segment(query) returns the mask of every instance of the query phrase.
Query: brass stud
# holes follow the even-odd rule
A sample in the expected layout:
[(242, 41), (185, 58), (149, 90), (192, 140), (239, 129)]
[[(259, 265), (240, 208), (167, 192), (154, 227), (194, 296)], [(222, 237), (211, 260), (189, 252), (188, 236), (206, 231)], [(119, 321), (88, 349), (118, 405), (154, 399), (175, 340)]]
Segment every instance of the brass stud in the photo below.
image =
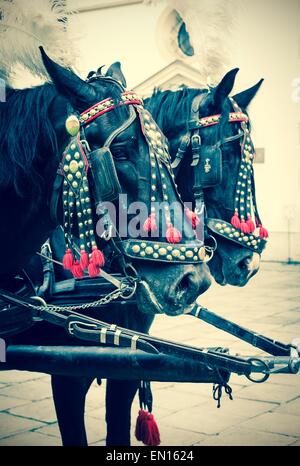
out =
[(141, 245), (142, 248), (146, 248), (146, 246), (147, 246), (145, 242), (142, 242)]
[(169, 254), (166, 256), (167, 260), (172, 261), (173, 259), (172, 255)]
[(206, 252), (205, 250), (205, 247), (201, 247), (199, 250), (198, 255), (199, 258), (202, 262), (205, 258)]
[(179, 257), (180, 255), (180, 251), (178, 249), (174, 249), (172, 252), (173, 257)]
[(135, 245), (132, 247), (132, 251), (135, 253), (139, 253), (140, 251), (140, 246), (139, 245)]
[(193, 251), (189, 250), (188, 252), (187, 250), (185, 254), (186, 258), (192, 258), (193, 256)]
[(76, 173), (78, 170), (78, 162), (77, 162), (74, 160), (72, 160), (69, 165), (70, 170), (72, 173)]
[(167, 252), (166, 248), (159, 248), (158, 252), (160, 256), (163, 256), (167, 254)]
[(146, 254), (153, 254), (154, 251), (152, 247), (151, 246), (147, 246), (145, 250)]

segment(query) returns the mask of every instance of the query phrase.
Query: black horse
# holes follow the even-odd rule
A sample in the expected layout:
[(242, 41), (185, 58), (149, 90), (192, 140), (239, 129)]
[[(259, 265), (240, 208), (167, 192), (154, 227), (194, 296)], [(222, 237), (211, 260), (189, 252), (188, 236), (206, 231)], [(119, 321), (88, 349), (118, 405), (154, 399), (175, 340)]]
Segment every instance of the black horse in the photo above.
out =
[[(179, 155), (179, 162), (176, 180), (180, 192), (184, 201), (194, 201), (200, 190), (196, 185), (196, 172), (193, 163), (193, 152), (191, 143), (187, 144), (185, 138), (191, 136), (191, 119), (195, 117), (199, 120), (212, 118), (217, 115), (223, 115), (219, 124), (214, 125), (208, 120), (198, 133), (201, 140), (201, 159), (198, 168), (203, 172), (208, 171), (208, 175), (213, 174), (210, 180), (204, 180), (202, 189), (207, 218), (220, 219), (228, 224), (225, 228), (231, 227), (230, 223), (235, 210), (236, 197), (243, 188), (250, 191), (251, 202), (255, 208), (256, 220), (260, 220), (256, 208), (253, 171), (250, 173), (252, 188), (239, 181), (242, 162), (241, 157), (241, 146), (243, 142), (243, 132), (236, 138), (244, 123), (239, 120), (231, 122), (229, 116), (233, 112), (240, 112), (248, 118), (247, 108), (259, 89), (263, 81), (261, 80), (251, 88), (236, 95), (232, 98), (228, 97), (232, 90), (238, 69), (234, 69), (226, 74), (218, 86), (212, 89), (193, 89), (185, 87), (177, 91), (162, 91), (156, 90), (151, 97), (145, 100), (145, 104), (162, 129), (168, 140), (172, 159)], [(225, 285), (244, 286), (259, 270), (261, 248), (256, 246), (258, 233), (252, 237), (253, 244), (248, 245), (243, 241), (238, 241), (240, 228), (232, 235), (219, 233), (215, 228), (208, 233), (214, 236), (217, 242), (217, 247), (214, 255), (209, 264), (210, 271), (218, 284)], [(245, 128), (251, 149), (249, 155), (253, 157), (254, 153), (250, 135), (250, 127), (249, 122)], [(262, 244), (267, 234), (266, 230), (261, 228)], [(254, 234), (253, 224), (250, 233)]]
[[(86, 114), (86, 109), (95, 109), (96, 104), (110, 98), (114, 110), (101, 113), (101, 118), (94, 118), (85, 125), (85, 137), (92, 152), (102, 147), (113, 133), (111, 148), (122, 192), (128, 195), (129, 202), (140, 200), (150, 203), (151, 182), (150, 175), (149, 142), (141, 130), (141, 124), (137, 116), (133, 119), (128, 105), (123, 105), (122, 97), (123, 87), (118, 81), (119, 75), (112, 68), (103, 76), (86, 83), (73, 73), (56, 64), (42, 51), (43, 61), (54, 85), (50, 84), (31, 89), (21, 90), (8, 89), (7, 102), (0, 104), (1, 139), (0, 184), (1, 193), (0, 206), (1, 224), (0, 229), (1, 249), (0, 288), (9, 288), (10, 281), (26, 264), (57, 225), (53, 217), (51, 205), (53, 185), (64, 150), (70, 143), (70, 135), (66, 132), (65, 123), (69, 116), (75, 113)], [(174, 314), (182, 313), (210, 284), (205, 264), (195, 265), (191, 261), (173, 264), (164, 262), (146, 261), (134, 257), (132, 261), (143, 285), (138, 287), (136, 295), (139, 309), (127, 314), (112, 311), (104, 320), (137, 330), (144, 330), (148, 328), (156, 311)], [(84, 425), (84, 398), (92, 380), (56, 376), (52, 378), (53, 394), (64, 444), (86, 445)], [(107, 408), (108, 444), (129, 444), (130, 406), (139, 382), (131, 384), (109, 381), (108, 385)], [(13, 338), (13, 342), (51, 344), (72, 344), (65, 334), (48, 324), (41, 323)], [(160, 189), (161, 180), (157, 181), (157, 190), (170, 201), (179, 200), (172, 180), (164, 165), (159, 165), (160, 175), (164, 175), (164, 189)], [(185, 220), (181, 242), (196, 245), (193, 227)], [(177, 230), (168, 226), (170, 242)], [(158, 246), (163, 241), (161, 237), (156, 240)], [(58, 222), (64, 226), (63, 219), (59, 217)], [(119, 426), (115, 419), (122, 419)], [(175, 253), (169, 261), (176, 259)], [(103, 318), (101, 311), (97, 317)], [(59, 198), (58, 205), (63, 202)]]

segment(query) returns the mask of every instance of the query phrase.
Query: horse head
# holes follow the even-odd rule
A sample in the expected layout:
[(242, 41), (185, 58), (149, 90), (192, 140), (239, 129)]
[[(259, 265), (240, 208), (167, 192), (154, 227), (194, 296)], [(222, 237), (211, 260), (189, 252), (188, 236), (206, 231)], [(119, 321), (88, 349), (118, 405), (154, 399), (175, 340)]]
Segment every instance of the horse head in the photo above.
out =
[[(186, 311), (199, 294), (203, 293), (210, 285), (203, 242), (195, 239), (195, 232), (184, 212), (184, 207), (175, 185), (165, 138), (149, 113), (143, 108), (142, 103), (134, 93), (124, 91), (125, 80), (118, 63), (111, 66), (105, 75), (98, 73), (92, 74), (86, 82), (70, 71), (55, 63), (42, 51), (45, 66), (58, 92), (58, 97), (51, 107), (52, 118), (56, 123), (56, 134), (63, 134), (67, 126), (71, 132), (74, 125), (74, 137), (64, 142), (65, 146), (61, 160), (59, 177), (63, 180), (62, 210), (64, 215), (58, 219), (65, 229), (65, 238), (68, 245), (65, 262), (79, 279), (87, 267), (91, 276), (99, 274), (105, 258), (100, 253), (104, 243), (109, 251), (107, 263), (120, 270), (129, 278), (137, 279), (137, 299), (139, 308), (146, 313), (164, 313), (176, 315)], [(135, 217), (128, 207), (138, 202), (144, 213), (139, 219), (142, 228), (131, 230)], [(79, 239), (79, 256), (73, 248), (72, 240), (75, 231)], [(115, 216), (114, 220), (110, 210), (113, 205)], [(120, 215), (120, 211), (127, 213), (125, 219)], [(124, 194), (127, 205), (124, 210)]]
[(232, 90), (238, 69), (234, 69), (226, 74), (217, 87), (206, 89), (184, 89), (177, 91), (159, 91), (146, 101), (146, 106), (152, 112), (168, 138), (179, 191), (184, 201), (193, 201), (196, 210), (206, 209), (207, 238), (210, 243), (212, 237), (218, 244), (209, 266), (216, 281), (222, 285), (229, 284), (242, 287), (259, 271), (260, 255), (265, 245), (267, 231), (261, 225), (256, 203), (253, 168), (254, 148), (251, 138), (251, 131), (247, 109), (251, 101), (262, 84), (262, 80), (251, 88), (233, 97), (228, 97)]

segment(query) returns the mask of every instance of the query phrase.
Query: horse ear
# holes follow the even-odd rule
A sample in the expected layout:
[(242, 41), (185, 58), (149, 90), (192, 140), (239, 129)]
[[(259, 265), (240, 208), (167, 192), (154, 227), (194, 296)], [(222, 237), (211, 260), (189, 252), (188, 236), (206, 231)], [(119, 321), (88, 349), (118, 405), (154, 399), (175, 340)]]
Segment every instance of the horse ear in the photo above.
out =
[(121, 69), (121, 63), (119, 62), (115, 62), (109, 67), (106, 73), (106, 76), (108, 76), (112, 77), (121, 83), (124, 88), (126, 88), (127, 84), (126, 85), (126, 80)]
[(235, 80), (236, 75), (239, 70), (239, 68), (235, 68), (227, 73), (223, 78), (219, 84), (212, 90), (214, 103), (218, 110), (221, 110), (226, 99), (229, 95), (233, 88)]
[(265, 79), (261, 79), (259, 82), (249, 89), (235, 95), (233, 98), (236, 102), (241, 108), (246, 109), (258, 91), (264, 80)]
[(95, 92), (92, 86), (85, 82), (72, 71), (54, 62), (46, 53), (43, 47), (39, 47), (44, 65), (49, 75), (57, 89), (59, 93), (66, 97), (72, 104), (77, 105), (81, 103), (89, 102), (91, 98), (95, 98)]

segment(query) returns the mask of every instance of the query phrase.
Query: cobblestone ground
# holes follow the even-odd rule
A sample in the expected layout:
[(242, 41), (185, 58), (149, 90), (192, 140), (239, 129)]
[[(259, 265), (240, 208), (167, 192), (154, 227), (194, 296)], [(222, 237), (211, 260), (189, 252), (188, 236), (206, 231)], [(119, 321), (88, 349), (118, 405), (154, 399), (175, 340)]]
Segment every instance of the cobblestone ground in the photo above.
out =
[[(234, 402), (222, 397), (222, 409), (217, 409), (211, 395), (212, 386), (203, 384), (152, 383), (154, 398), (154, 412), (160, 428), (163, 445), (300, 445), (300, 376), (290, 375), (275, 375), (264, 384), (258, 385), (234, 375), (229, 382), (233, 389)], [(242, 325), (284, 342), (290, 342), (292, 338), (300, 336), (300, 265), (263, 263), (260, 273), (243, 289), (213, 286), (200, 300), (203, 305)], [(61, 445), (60, 438), (51, 395), (49, 375), (27, 372), (9, 371), (0, 373), (0, 445)], [(174, 318), (158, 316), (151, 330), (151, 334), (199, 346), (229, 346), (231, 351), (247, 355), (256, 355), (257, 351), (245, 343), (240, 342), (228, 335), (190, 317), (184, 316)], [(86, 425), (90, 445), (104, 445), (105, 432), (104, 385), (100, 387), (95, 383), (89, 391), (86, 409)], [(132, 411), (133, 420), (138, 412), (138, 404), (136, 399)], [(133, 445), (139, 444), (133, 440)]]

